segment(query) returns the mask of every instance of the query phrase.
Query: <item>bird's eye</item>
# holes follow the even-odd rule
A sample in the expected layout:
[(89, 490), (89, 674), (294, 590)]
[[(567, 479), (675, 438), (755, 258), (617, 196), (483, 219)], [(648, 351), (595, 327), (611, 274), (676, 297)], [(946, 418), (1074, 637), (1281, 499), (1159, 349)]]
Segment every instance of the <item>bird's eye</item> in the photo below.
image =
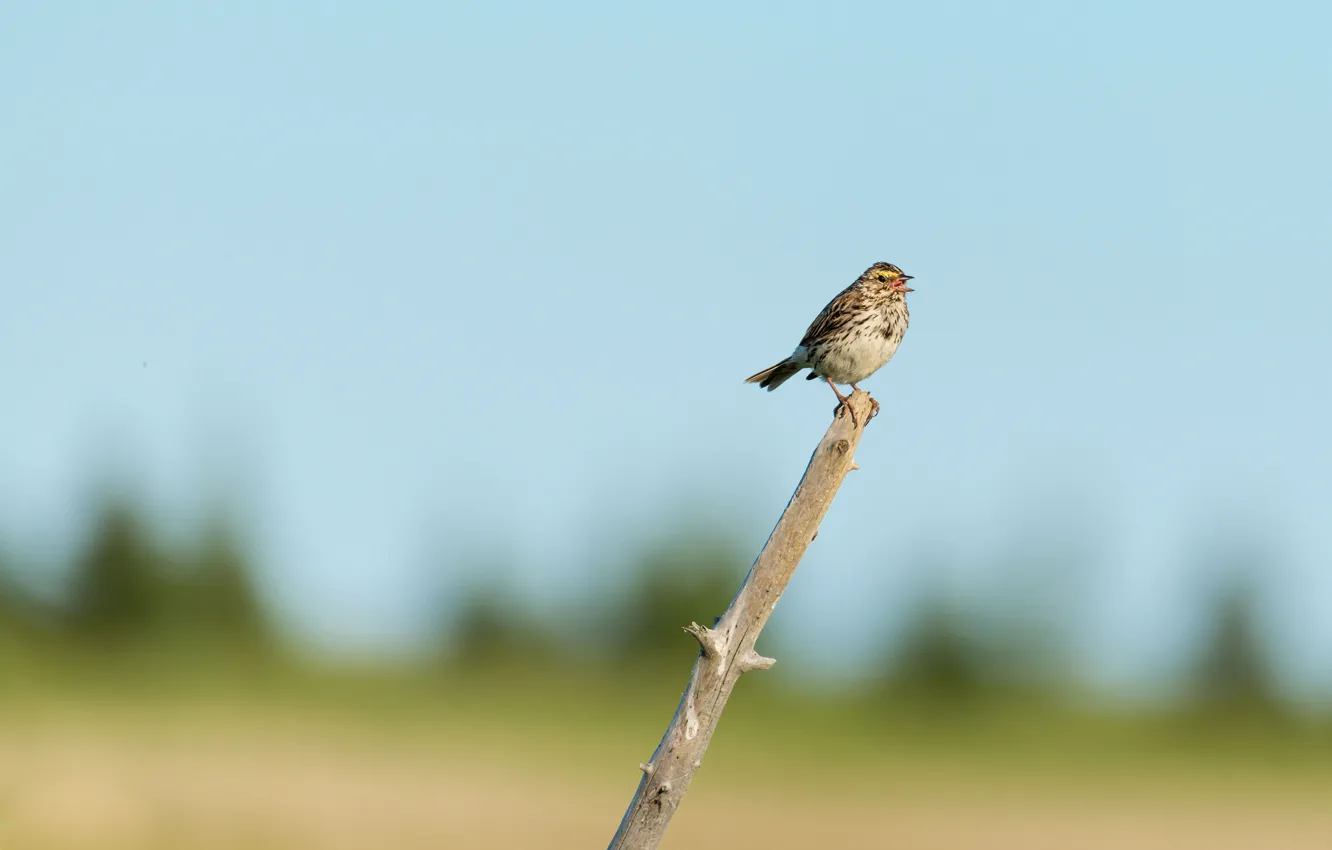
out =
[(884, 274), (880, 273), (877, 278), (881, 281), (887, 281), (888, 277)]

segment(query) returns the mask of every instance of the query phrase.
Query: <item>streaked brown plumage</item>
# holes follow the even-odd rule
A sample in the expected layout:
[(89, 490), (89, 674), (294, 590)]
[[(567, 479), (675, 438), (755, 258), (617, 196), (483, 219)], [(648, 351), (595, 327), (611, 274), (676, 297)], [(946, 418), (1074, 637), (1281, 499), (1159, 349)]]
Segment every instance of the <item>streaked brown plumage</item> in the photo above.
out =
[[(844, 408), (858, 426), (854, 413), (835, 384), (846, 384), (859, 391), (858, 382), (870, 376), (893, 357), (907, 330), (909, 317), (905, 294), (913, 290), (905, 284), (913, 278), (890, 263), (875, 263), (852, 284), (830, 301), (812, 323), (792, 355), (771, 367), (749, 377), (746, 381), (771, 391), (804, 368), (811, 369), (808, 380), (825, 379), (839, 400), (839, 411)], [(871, 399), (874, 416), (879, 410), (878, 402)]]

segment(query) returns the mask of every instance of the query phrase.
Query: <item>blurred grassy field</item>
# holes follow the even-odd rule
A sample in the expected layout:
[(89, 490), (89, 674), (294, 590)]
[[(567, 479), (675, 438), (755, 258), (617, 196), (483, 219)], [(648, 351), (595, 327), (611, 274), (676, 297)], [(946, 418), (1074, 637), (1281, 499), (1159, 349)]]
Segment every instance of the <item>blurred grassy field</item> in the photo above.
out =
[[(0, 712), (0, 848), (30, 850), (362, 848), (583, 848), (605, 846), (673, 708), (687, 671), (626, 682), (595, 673), (518, 670), (428, 676), (416, 671), (317, 674), (284, 668), (233, 670), (191, 663), (145, 670), (123, 661), (70, 665), (58, 662), (5, 667)], [(1327, 848), (1332, 841), (1332, 748), (1320, 730), (1179, 718), (1116, 718), (1012, 700), (967, 710), (894, 704), (873, 698), (816, 700), (755, 676), (742, 683), (663, 846), (957, 848)]]
[[(383, 661), (334, 670), (302, 658), (253, 587), (254, 570), (224, 523), (185, 544), (161, 537), (132, 503), (110, 500), (65, 568), (71, 578), (59, 598), (36, 595), (0, 570), (0, 850), (306, 850), (310, 848), (604, 848), (680, 696), (694, 650), (679, 625), (724, 608), (748, 562), (742, 547), (687, 531), (644, 540), (639, 554), (624, 557), (625, 594), (539, 617), (514, 605), (514, 594), (495, 584), (441, 600), (438, 643), (419, 664)], [(1177, 676), (1181, 698), (1176, 708), (1132, 711), (1076, 699), (1080, 678), (1062, 632), (970, 628), (989, 620), (922, 595), (890, 655), (865, 672), (863, 690), (826, 693), (785, 666), (743, 679), (663, 846), (750, 848), (858, 847), (1023, 850), (1038, 848), (1329, 848), (1332, 836), (1332, 718), (1303, 722), (1274, 683), (1272, 660), (1255, 630), (1251, 593), (1217, 594), (1194, 662)], [(589, 620), (608, 630), (598, 653), (576, 638)], [(1073, 610), (1036, 592), (1038, 608)], [(13, 575), (36, 575), (51, 564), (31, 565)], [(1002, 607), (1007, 623), (1025, 608)], [(498, 572), (473, 559), (479, 575)]]

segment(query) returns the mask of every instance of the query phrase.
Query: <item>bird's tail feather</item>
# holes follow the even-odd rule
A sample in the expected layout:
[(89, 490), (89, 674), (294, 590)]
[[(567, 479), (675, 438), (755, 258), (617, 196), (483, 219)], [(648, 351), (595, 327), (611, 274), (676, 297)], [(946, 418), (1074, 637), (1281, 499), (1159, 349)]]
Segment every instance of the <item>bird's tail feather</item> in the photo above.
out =
[(760, 387), (772, 391), (805, 367), (793, 363), (790, 359), (786, 359), (747, 378), (745, 383), (758, 383)]

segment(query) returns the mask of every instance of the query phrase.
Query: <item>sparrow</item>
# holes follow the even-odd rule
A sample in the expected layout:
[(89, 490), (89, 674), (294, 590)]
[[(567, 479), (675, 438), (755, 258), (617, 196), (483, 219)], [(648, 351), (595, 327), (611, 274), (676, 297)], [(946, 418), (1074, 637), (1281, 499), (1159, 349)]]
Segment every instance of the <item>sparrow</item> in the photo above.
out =
[[(830, 301), (816, 317), (791, 355), (776, 364), (745, 379), (771, 391), (804, 368), (810, 369), (807, 380), (824, 379), (838, 398), (837, 416), (844, 410), (850, 415), (854, 426), (860, 426), (847, 398), (836, 387), (844, 383), (859, 392), (857, 384), (874, 373), (892, 359), (907, 330), (909, 317), (905, 295), (915, 290), (905, 284), (913, 278), (895, 265), (879, 262), (868, 268), (859, 278)], [(871, 398), (872, 407), (871, 418), (879, 412), (879, 403)]]

